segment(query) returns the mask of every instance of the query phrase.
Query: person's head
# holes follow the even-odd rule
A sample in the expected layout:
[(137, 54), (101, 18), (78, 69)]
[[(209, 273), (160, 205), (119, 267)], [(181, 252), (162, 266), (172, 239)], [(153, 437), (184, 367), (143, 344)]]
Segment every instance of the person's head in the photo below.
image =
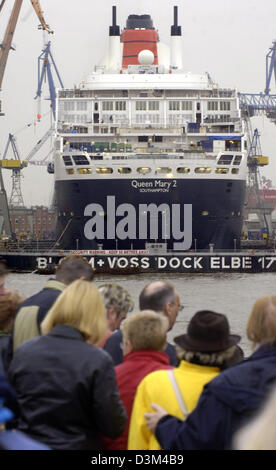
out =
[(98, 288), (102, 296), (105, 305), (108, 325), (109, 329), (113, 331), (120, 328), (121, 323), (126, 317), (129, 312), (133, 310), (134, 306), (134, 302), (130, 294), (123, 288), (119, 285), (114, 283), (105, 283)]
[(89, 282), (84, 280), (77, 280), (72, 283), (61, 293), (41, 324), (41, 328), (42, 334), (48, 334), (56, 325), (60, 324), (70, 326), (80, 331), (85, 339), (95, 345), (99, 342), (106, 333), (107, 325), (105, 309), (101, 295), (96, 286)]
[(5, 262), (6, 261), (1, 260), (0, 263), (0, 295), (5, 295), (8, 291), (5, 287), (5, 283), (6, 277), (9, 273), (9, 271)]
[(81, 256), (72, 254), (66, 257), (61, 261), (56, 270), (56, 278), (58, 281), (68, 285), (77, 279), (81, 279), (89, 281), (92, 281), (94, 277), (94, 271), (90, 264), (89, 264), (88, 260)]
[(140, 350), (150, 350), (161, 351), (164, 349), (166, 342), (166, 336), (168, 328), (168, 319), (164, 316), (150, 310), (145, 310), (131, 315), (124, 323), (122, 328), (123, 336), (123, 350), (124, 354)]
[(145, 286), (141, 292), (139, 298), (139, 306), (140, 310), (145, 310), (147, 309), (152, 310), (158, 313), (162, 313), (168, 318), (169, 324), (169, 330), (172, 329), (179, 311), (183, 308), (180, 304), (180, 300), (179, 296), (177, 292), (173, 286), (167, 282), (163, 281), (155, 281)]
[(187, 361), (197, 363), (203, 365), (211, 365), (220, 367), (235, 354), (237, 344), (241, 338), (240, 336), (231, 334), (227, 317), (223, 314), (207, 310), (197, 311), (188, 324), (187, 333), (174, 338), (177, 348), (178, 357)]
[(259, 344), (266, 342), (267, 343), (272, 343), (276, 341), (276, 296), (265, 296), (258, 299), (254, 304), (250, 315), (248, 320), (247, 327), (247, 336), (249, 340), (253, 343), (253, 349)]
[(14, 319), (15, 314), (17, 310), (20, 305), (25, 299), (15, 290), (10, 290), (6, 295), (0, 295), (0, 330), (7, 332), (11, 331)]

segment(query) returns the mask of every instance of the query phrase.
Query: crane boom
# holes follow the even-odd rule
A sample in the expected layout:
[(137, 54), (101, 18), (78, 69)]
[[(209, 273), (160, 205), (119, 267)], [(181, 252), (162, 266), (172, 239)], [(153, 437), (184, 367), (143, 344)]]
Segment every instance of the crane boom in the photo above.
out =
[[(7, 61), (13, 38), (13, 37), (18, 19), (22, 4), (23, 0), (15, 0), (11, 15), (6, 29), (4, 38), (0, 48), (0, 90), (1, 88), (3, 79)], [(48, 33), (52, 32), (49, 27), (46, 23), (44, 19), (43, 13), (40, 6), (39, 0), (31, 0), (34, 9), (40, 21), (43, 30), (49, 31)], [(1, 10), (4, 4), (5, 0), (2, 0), (0, 6)]]
[(274, 41), (272, 46), (269, 50), (269, 52), (266, 56), (266, 79), (265, 94), (268, 95), (270, 91), (270, 85), (272, 77), (273, 71), (274, 73), (274, 77), (276, 82), (276, 41)]
[(6, 30), (3, 42), (1, 46), (0, 53), (0, 90), (2, 84), (4, 73), (6, 66), (8, 56), (11, 46), (14, 33), (18, 18), (22, 4), (23, 0), (16, 0), (14, 4), (10, 19)]
[(0, 13), (2, 9), (6, 0), (2, 0), (2, 1), (0, 5)]
[(53, 135), (53, 130), (52, 128), (48, 130), (41, 139), (37, 142), (35, 146), (29, 153), (26, 158), (26, 161), (29, 162), (32, 158), (38, 151), (51, 135)]
[(53, 33), (54, 32), (50, 30), (49, 25), (46, 24), (43, 14), (43, 12), (40, 5), (39, 0), (30, 0), (37, 15), (41, 24), (43, 30), (45, 30), (49, 33)]

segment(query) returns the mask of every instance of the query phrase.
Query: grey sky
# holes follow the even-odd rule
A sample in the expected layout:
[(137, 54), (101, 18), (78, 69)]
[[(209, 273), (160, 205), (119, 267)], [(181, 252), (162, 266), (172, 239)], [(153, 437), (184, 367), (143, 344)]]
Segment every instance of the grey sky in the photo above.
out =
[[(129, 14), (151, 14), (155, 27), (159, 30), (160, 40), (165, 43), (169, 43), (169, 35), (173, 14), (173, 5), (179, 5), (179, 22), (182, 26), (183, 44), (183, 61), (185, 69), (197, 73), (208, 71), (213, 79), (224, 87), (237, 87), (239, 91), (257, 93), (265, 89), (265, 57), (276, 36), (275, 20), (276, 16), (276, 0), (199, 0), (195, 2), (174, 0), (139, 0), (105, 0), (101, 1), (83, 0), (40, 0), (46, 21), (54, 31), (54, 35), (46, 35), (46, 41), (51, 40), (53, 55), (65, 87), (70, 88), (91, 71), (95, 63), (99, 62), (107, 49), (108, 41), (108, 28), (111, 23), (111, 5), (117, 5), (117, 22), (123, 28)], [(10, 132), (15, 134), (22, 160), (26, 156), (50, 126), (49, 101), (42, 100), (42, 121), (34, 126), (37, 113), (37, 103), (34, 99), (37, 86), (37, 59), (41, 52), (43, 44), (43, 34), (38, 28), (38, 20), (29, 1), (24, 0), (14, 37), (15, 51), (10, 52), (2, 87), (2, 106), (5, 116), (0, 118), (0, 156), (3, 152)], [(23, 170), (22, 188), (25, 205), (49, 204), (54, 178), (46, 172), (46, 167), (29, 167)], [(253, 129), (257, 126), (261, 134), (263, 154), (269, 156), (271, 160), (270, 166), (262, 170), (262, 174), (271, 178), (276, 185), (276, 126), (263, 116), (252, 120)], [(0, 39), (3, 36), (14, 1), (7, 0), (0, 17)], [(11, 187), (11, 171), (4, 170), (4, 179), (8, 195)], [(35, 158), (43, 157), (48, 153), (50, 143), (47, 143)], [(43, 96), (48, 97), (48, 85), (45, 83)], [(271, 87), (271, 93), (276, 93), (276, 88), (274, 80)]]

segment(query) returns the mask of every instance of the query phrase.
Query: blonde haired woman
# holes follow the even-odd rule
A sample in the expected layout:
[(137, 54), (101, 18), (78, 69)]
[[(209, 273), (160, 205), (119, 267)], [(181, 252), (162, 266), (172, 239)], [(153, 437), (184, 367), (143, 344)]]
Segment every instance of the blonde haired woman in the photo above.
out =
[(113, 364), (108, 354), (95, 346), (106, 332), (106, 317), (104, 305), (98, 289), (88, 281), (78, 280), (70, 284), (59, 297), (41, 324), (43, 336), (37, 337), (22, 344), (16, 352), (9, 371), (9, 378), (17, 393), (20, 412), (18, 429), (57, 450), (96, 449), (101, 448), (100, 434), (112, 438), (118, 437), (124, 430), (126, 415), (118, 393)]

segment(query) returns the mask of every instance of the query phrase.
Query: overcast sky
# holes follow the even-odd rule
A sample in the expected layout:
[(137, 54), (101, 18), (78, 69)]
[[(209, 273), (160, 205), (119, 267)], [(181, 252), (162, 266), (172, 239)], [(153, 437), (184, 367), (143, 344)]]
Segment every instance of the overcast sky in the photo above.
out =
[[(37, 103), (34, 99), (37, 87), (37, 59), (42, 50), (44, 40), (51, 41), (53, 55), (65, 87), (70, 88), (81, 81), (105, 55), (108, 43), (108, 28), (111, 23), (112, 5), (117, 5), (117, 21), (122, 29), (129, 14), (150, 14), (162, 42), (169, 43), (170, 27), (172, 23), (174, 5), (179, 5), (179, 23), (182, 27), (183, 45), (183, 61), (185, 70), (197, 73), (208, 71), (212, 78), (223, 87), (235, 87), (242, 92), (259, 93), (265, 89), (265, 57), (276, 38), (276, 0), (201, 0), (193, 1), (153, 0), (112, 0), (95, 1), (89, 0), (40, 0), (46, 21), (54, 31), (54, 35), (45, 35), (38, 28), (38, 20), (29, 0), (24, 0), (15, 33), (13, 43), (17, 50), (10, 52), (2, 87), (2, 109), (6, 116), (0, 118), (0, 159), (5, 147), (10, 132), (16, 136), (21, 157), (23, 160), (48, 129), (51, 123), (49, 101), (44, 99), (42, 103), (42, 121), (34, 125), (37, 113)], [(48, 174), (45, 167), (29, 167), (23, 170), (22, 189), (25, 205), (50, 204), (54, 177)], [(263, 154), (270, 157), (272, 163), (261, 173), (273, 180), (276, 186), (276, 126), (263, 116), (252, 120), (253, 129), (257, 126), (260, 132)], [(0, 15), (0, 41), (3, 37), (14, 1), (6, 0), (5, 6)], [(11, 171), (4, 170), (4, 180), (9, 196), (11, 186)], [(36, 158), (42, 158), (48, 153), (50, 142), (41, 149)], [(44, 98), (49, 96), (47, 84), (44, 84)], [(276, 86), (273, 78), (271, 93), (276, 93)]]

